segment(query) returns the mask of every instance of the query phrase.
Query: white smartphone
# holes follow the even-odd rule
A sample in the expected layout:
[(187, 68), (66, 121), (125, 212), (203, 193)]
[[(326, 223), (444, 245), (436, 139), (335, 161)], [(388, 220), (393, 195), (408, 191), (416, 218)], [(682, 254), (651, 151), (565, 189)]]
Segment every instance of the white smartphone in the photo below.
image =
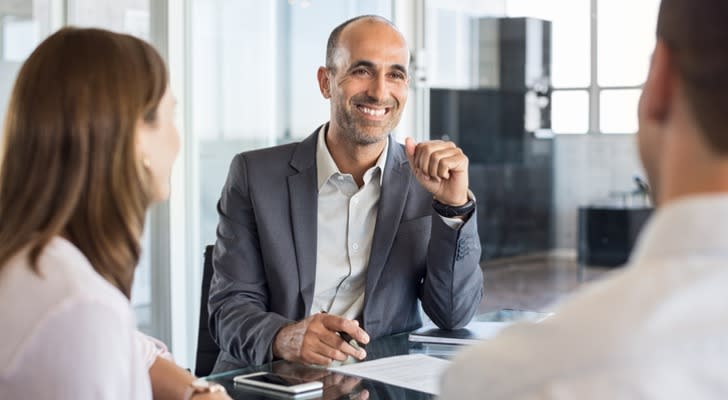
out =
[(235, 383), (271, 390), (288, 394), (295, 398), (299, 395), (307, 395), (323, 391), (323, 383), (319, 381), (304, 381), (293, 378), (284, 377), (280, 375), (270, 372), (258, 372), (249, 374), (236, 376), (233, 379)]

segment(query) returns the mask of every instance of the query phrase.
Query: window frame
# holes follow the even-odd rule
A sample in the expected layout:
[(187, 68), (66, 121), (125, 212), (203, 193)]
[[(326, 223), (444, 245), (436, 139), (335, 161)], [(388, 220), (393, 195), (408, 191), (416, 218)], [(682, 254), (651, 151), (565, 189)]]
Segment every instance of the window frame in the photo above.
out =
[(555, 135), (570, 136), (595, 135), (633, 135), (637, 132), (605, 132), (601, 130), (601, 96), (603, 91), (620, 90), (642, 90), (643, 84), (635, 85), (601, 86), (598, 81), (598, 56), (599, 52), (598, 39), (598, 25), (599, 21), (598, 0), (590, 0), (590, 85), (586, 87), (570, 86), (552, 88), (552, 93), (560, 91), (573, 91), (578, 90), (587, 91), (589, 100), (589, 122), (587, 131), (579, 133), (570, 133), (553, 131)]

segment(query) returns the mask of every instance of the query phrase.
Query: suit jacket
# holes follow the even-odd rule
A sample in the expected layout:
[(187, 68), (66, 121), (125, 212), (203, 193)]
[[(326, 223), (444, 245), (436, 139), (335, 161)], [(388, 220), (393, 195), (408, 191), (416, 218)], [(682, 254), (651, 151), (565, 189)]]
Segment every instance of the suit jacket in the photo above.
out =
[[(250, 365), (258, 365), (272, 360), (272, 342), (279, 328), (307, 317), (313, 300), (316, 268), (317, 208), (317, 189), (316, 156), (317, 130), (303, 141), (239, 154), (234, 157), (218, 206), (219, 222), (213, 258), (214, 274), (211, 282), (209, 304), (211, 333), (221, 350), (214, 372)], [(418, 298), (428, 316), (441, 328), (457, 328), (466, 324), (476, 312), (482, 297), (483, 279), (479, 265), (480, 249), (475, 214), (457, 230), (448, 227), (432, 209), (432, 195), (421, 187), (412, 174), (403, 146), (391, 139), (383, 179), (366, 280), (364, 305), (360, 323), (372, 338), (421, 327)]]

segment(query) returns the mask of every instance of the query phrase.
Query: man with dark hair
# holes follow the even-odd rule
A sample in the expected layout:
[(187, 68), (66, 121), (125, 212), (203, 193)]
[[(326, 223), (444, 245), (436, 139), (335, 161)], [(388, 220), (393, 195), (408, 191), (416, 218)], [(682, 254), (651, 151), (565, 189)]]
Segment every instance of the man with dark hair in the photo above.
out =
[(668, 399), (714, 399), (728, 397), (728, 379), (726, 372), (728, 325), (725, 294), (728, 282), (728, 100), (728, 3), (723, 0), (662, 0), (658, 18), (657, 39), (649, 72), (640, 100), (638, 144), (642, 161), (652, 187), (657, 210), (643, 231), (628, 266), (619, 274), (591, 285), (556, 310), (555, 316), (537, 325), (512, 326), (495, 339), (461, 353), (443, 377), (442, 399), (543, 399), (630, 399), (645, 398)]
[(406, 147), (395, 142), (390, 134), (398, 123), (407, 98), (409, 52), (402, 34), (388, 21), (375, 15), (355, 18), (334, 29), (328, 42), (326, 67), (320, 67), (317, 76), (321, 95), (330, 100), (331, 120), (301, 142), (238, 154), (234, 159), (218, 207), (220, 218), (213, 260), (214, 272), (210, 293), (211, 332), (221, 349), (215, 372), (280, 359), (323, 365), (352, 356), (363, 360), (367, 353), (345, 338), (347, 334), (360, 343), (382, 336), (421, 327), (419, 304), (434, 322), (445, 329), (464, 326), (476, 312), (482, 296), (483, 280), (479, 264), (480, 250), (474, 202), (468, 191), (468, 158), (453, 143), (440, 141), (416, 143), (408, 137)]

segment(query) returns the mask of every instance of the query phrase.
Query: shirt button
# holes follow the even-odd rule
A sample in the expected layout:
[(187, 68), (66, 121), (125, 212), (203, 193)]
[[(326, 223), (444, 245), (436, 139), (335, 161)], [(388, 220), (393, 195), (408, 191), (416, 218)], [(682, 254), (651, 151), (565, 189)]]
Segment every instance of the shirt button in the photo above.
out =
[(352, 201), (355, 205), (359, 203), (359, 199), (357, 198), (353, 198)]
[(343, 181), (345, 179), (343, 175), (338, 175), (337, 177), (339, 181)]
[(358, 243), (353, 243), (352, 247), (355, 251), (359, 249), (359, 247)]

